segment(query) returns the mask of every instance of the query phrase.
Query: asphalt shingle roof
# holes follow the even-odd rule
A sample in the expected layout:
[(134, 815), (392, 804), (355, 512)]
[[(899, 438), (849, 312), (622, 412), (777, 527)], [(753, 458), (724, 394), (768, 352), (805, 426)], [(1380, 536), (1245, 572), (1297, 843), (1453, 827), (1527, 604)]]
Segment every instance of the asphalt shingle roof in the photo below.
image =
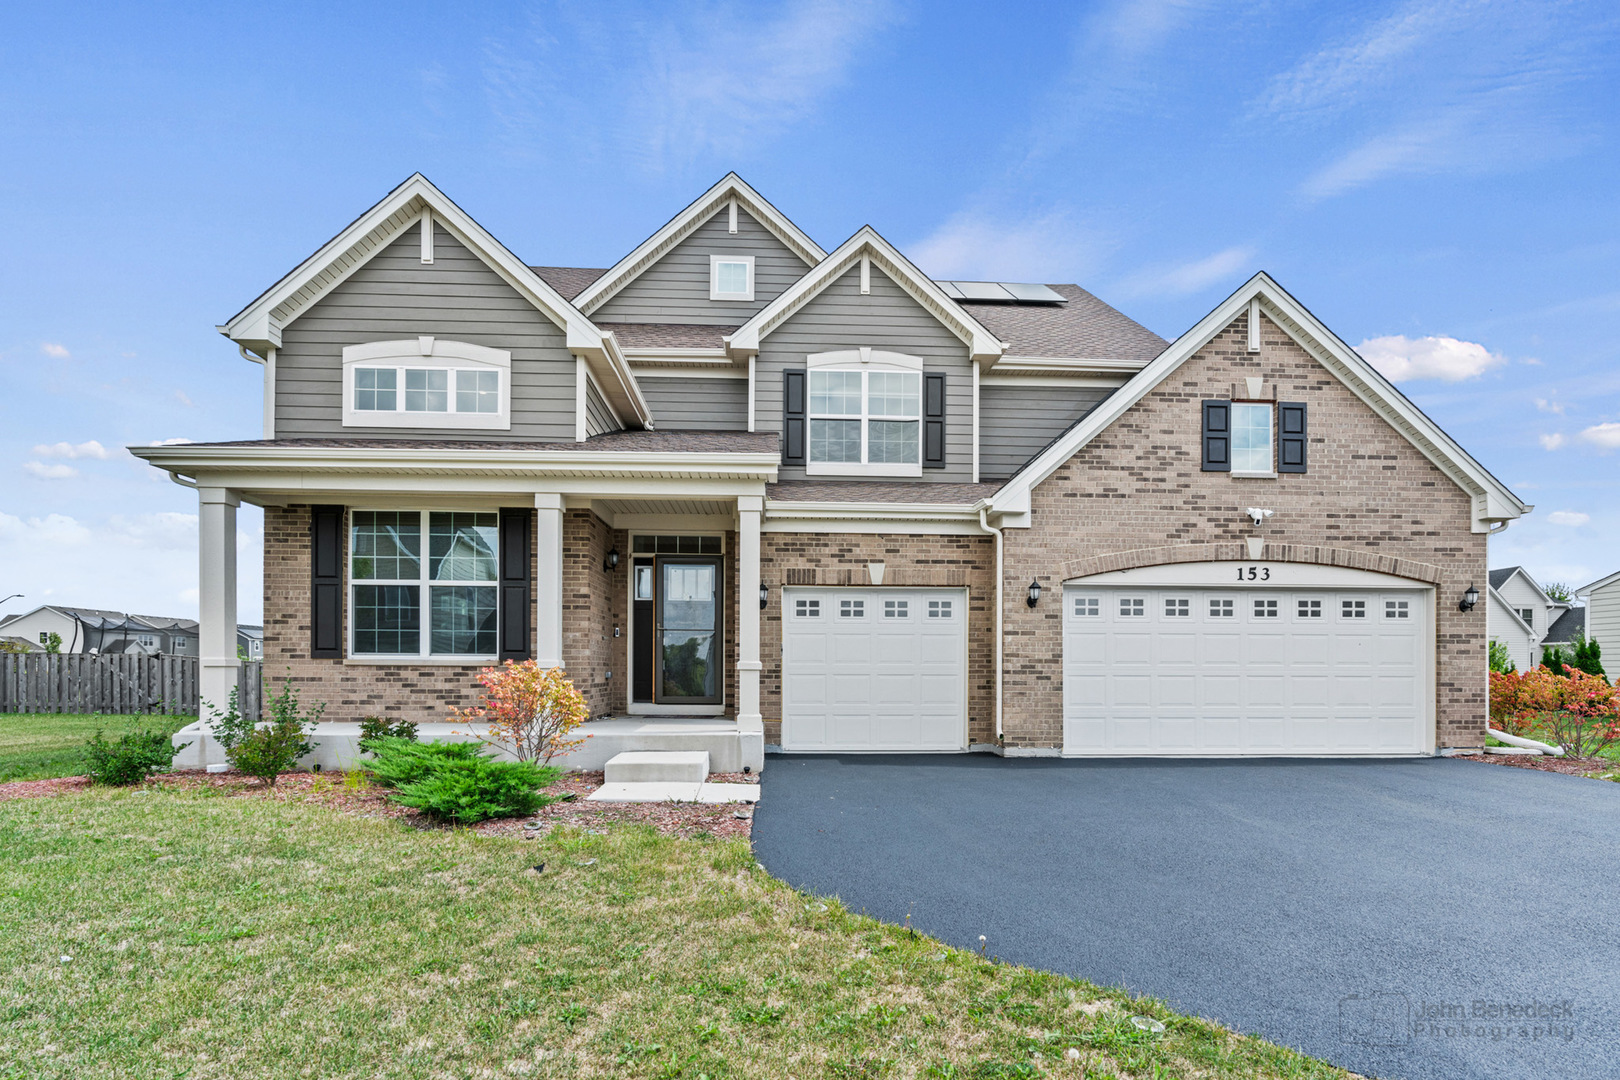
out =
[(571, 301), (600, 276), (606, 272), (606, 268), (593, 268), (538, 266), (528, 267), (566, 299)]
[(1563, 613), (1551, 626), (1543, 640), (1543, 644), (1569, 644), (1576, 634), (1584, 634), (1586, 607), (1572, 607)]
[(655, 323), (622, 323), (600, 322), (596, 324), (601, 330), (613, 332), (619, 344), (626, 348), (723, 348), (723, 337), (738, 329), (738, 325), (698, 325)]
[(1488, 570), (1488, 579), (1491, 588), (1498, 589), (1521, 567), (1513, 566), (1507, 568)]
[(1006, 354), (1012, 356), (1150, 361), (1167, 347), (1167, 341), (1073, 283), (1048, 286), (1069, 299), (1065, 304), (1037, 305), (959, 301), (960, 305), (1009, 346)]

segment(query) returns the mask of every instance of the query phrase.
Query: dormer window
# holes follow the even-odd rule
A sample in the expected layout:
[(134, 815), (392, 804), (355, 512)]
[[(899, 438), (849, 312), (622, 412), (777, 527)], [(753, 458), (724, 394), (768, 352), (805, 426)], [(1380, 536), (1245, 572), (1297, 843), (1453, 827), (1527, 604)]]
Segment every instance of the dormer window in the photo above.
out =
[(510, 352), (466, 343), (422, 337), (400, 341), (372, 342), (343, 349), (344, 404), (343, 423), (344, 427), (412, 427), (490, 429), (504, 430), (510, 428)]
[(711, 255), (711, 299), (752, 301), (754, 297), (754, 256), (731, 256)]

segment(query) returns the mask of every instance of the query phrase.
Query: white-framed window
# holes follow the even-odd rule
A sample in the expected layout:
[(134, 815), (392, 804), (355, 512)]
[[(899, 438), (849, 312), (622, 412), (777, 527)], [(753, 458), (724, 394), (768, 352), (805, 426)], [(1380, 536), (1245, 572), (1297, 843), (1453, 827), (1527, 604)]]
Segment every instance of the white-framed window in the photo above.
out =
[(425, 336), (406, 340), (373, 342), (343, 348), (343, 425), (347, 427), (398, 427), (509, 430), (511, 352), (462, 342), (447, 341)]
[(1534, 629), (1534, 609), (1530, 608), (1519, 608), (1517, 612), (1526, 625)]
[(953, 605), (951, 600), (947, 599), (928, 600), (928, 618), (952, 618)]
[(1234, 617), (1234, 601), (1230, 599), (1211, 599), (1209, 613), (1211, 617), (1220, 618), (1227, 618)]
[(1236, 474), (1269, 475), (1274, 472), (1272, 406), (1268, 404), (1234, 403), (1231, 409), (1232, 443), (1231, 471)]
[(754, 255), (710, 255), (711, 281), (710, 300), (735, 300), (754, 301)]
[(909, 617), (909, 602), (905, 600), (887, 599), (884, 603), (884, 617), (904, 619)]
[(1121, 597), (1119, 603), (1119, 614), (1123, 617), (1141, 617), (1145, 615), (1145, 601), (1140, 598), (1127, 598)]
[(1100, 603), (1097, 597), (1076, 596), (1074, 600), (1074, 615), (1078, 617), (1097, 617), (1100, 613)]
[(808, 356), (808, 475), (922, 476), (922, 358), (868, 349), (859, 349)]
[(840, 601), (840, 617), (853, 618), (864, 618), (864, 600), (856, 599), (845, 599)]
[(819, 599), (797, 599), (795, 603), (795, 611), (796, 617), (805, 618), (819, 618), (821, 614), (821, 605)]
[(1385, 600), (1385, 618), (1396, 619), (1406, 619), (1410, 617), (1410, 605), (1408, 600)]
[(491, 511), (396, 511), (354, 510), (350, 520), (349, 651), (352, 656), (462, 656), (474, 660), (492, 660), (497, 653), (497, 575), (498, 513)]
[(1259, 618), (1277, 618), (1279, 614), (1279, 607), (1277, 599), (1254, 599), (1254, 617)]
[(1165, 616), (1173, 618), (1190, 617), (1190, 600), (1182, 598), (1165, 598)]
[(1366, 617), (1366, 600), (1343, 599), (1341, 603), (1341, 617), (1348, 619), (1362, 619)]
[(1314, 619), (1322, 617), (1322, 602), (1318, 599), (1299, 599), (1298, 604), (1298, 617)]

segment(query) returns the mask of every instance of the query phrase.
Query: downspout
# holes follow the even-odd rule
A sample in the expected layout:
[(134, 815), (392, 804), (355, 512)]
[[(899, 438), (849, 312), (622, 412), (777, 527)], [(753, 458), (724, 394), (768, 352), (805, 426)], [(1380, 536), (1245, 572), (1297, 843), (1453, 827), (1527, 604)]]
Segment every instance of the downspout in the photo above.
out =
[(995, 609), (995, 733), (997, 746), (1002, 748), (1003, 738), (1003, 577), (1003, 537), (1001, 528), (989, 526), (987, 518), (988, 507), (981, 507), (978, 512), (981, 529), (995, 536), (996, 568)]

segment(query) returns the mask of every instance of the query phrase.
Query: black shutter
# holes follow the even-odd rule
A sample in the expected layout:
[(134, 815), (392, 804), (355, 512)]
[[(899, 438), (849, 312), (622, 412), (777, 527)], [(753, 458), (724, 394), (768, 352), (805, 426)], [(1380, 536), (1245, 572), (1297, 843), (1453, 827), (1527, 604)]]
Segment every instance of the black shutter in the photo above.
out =
[(521, 661), (531, 658), (530, 639), (530, 613), (532, 606), (531, 576), (532, 556), (531, 550), (532, 510), (525, 508), (502, 508), (499, 519), (499, 659)]
[(311, 601), (311, 658), (340, 658), (342, 654), (342, 586), (343, 506), (314, 506), (311, 515), (311, 562), (312, 578)]
[(1202, 471), (1231, 471), (1230, 457), (1230, 402), (1225, 400), (1205, 400), (1202, 404)]
[(929, 373), (924, 375), (923, 446), (923, 468), (944, 468), (946, 464), (945, 443), (945, 418), (946, 376), (942, 373)]
[(1279, 434), (1277, 472), (1282, 473), (1306, 473), (1307, 408), (1305, 403), (1280, 402), (1278, 406), (1279, 414)]
[(783, 404), (782, 465), (806, 465), (807, 433), (807, 372), (803, 369), (788, 369), (783, 372)]

